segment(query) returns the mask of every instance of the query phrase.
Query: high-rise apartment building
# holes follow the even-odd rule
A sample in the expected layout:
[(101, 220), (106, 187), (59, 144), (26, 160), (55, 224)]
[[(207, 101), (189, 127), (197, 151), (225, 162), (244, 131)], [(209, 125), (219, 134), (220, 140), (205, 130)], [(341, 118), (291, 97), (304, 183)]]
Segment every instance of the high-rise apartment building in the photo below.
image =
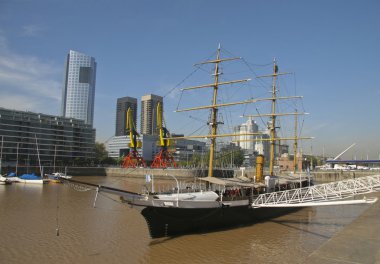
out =
[(140, 133), (142, 134), (149, 135), (153, 135), (157, 134), (156, 125), (157, 127), (156, 110), (157, 104), (159, 101), (162, 105), (162, 110), (163, 108), (163, 97), (151, 94), (147, 95), (142, 96), (141, 101), (141, 122)]
[(56, 162), (58, 164), (70, 164), (77, 159), (89, 159), (95, 157), (95, 129), (90, 125), (81, 120), (70, 118), (65, 118), (39, 113), (28, 112), (6, 109), (0, 107), (0, 137), (3, 142), (2, 155), (3, 163), (12, 166), (18, 164), (38, 164), (39, 159), (42, 164), (47, 166), (52, 165)]
[[(235, 137), (238, 142), (235, 144), (238, 146), (244, 151), (244, 158), (245, 156), (244, 165), (252, 165), (254, 161), (255, 156), (258, 154), (264, 155), (265, 160), (269, 160), (269, 147), (270, 143), (267, 139), (269, 138), (268, 131), (261, 134), (259, 133), (259, 127), (253, 119), (249, 118), (246, 122), (234, 128), (234, 133), (240, 135)], [(257, 135), (246, 135), (250, 133), (258, 133)]]
[(93, 125), (94, 111), (95, 85), (96, 77), (96, 65), (95, 58), (75, 51), (70, 50), (66, 60), (65, 66), (64, 85), (62, 93), (62, 100), (61, 113), (63, 117), (70, 117), (82, 120), (87, 124)]
[(246, 134), (253, 133), (257, 133), (258, 131), (258, 126), (254, 120), (250, 118), (246, 122), (235, 128), (235, 132), (237, 132), (237, 134), (242, 134), (238, 138), (239, 141), (238, 144), (242, 149), (247, 151), (251, 153), (253, 153), (254, 149), (255, 141), (254, 142), (255, 135), (248, 135)]
[(128, 108), (132, 108), (134, 124), (137, 126), (137, 100), (136, 98), (128, 97), (117, 98), (116, 113), (116, 125), (115, 136), (121, 136), (126, 135), (126, 113), (128, 109)]

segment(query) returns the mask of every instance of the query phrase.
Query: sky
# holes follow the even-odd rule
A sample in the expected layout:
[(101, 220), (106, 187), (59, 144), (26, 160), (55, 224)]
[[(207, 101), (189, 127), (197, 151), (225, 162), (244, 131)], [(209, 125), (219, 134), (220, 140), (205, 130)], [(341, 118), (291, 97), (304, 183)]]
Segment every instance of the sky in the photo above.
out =
[[(193, 67), (195, 63), (214, 58), (217, 47), (221, 44), (223, 57), (243, 57), (239, 62), (229, 62), (223, 65), (223, 82), (237, 78), (252, 78), (250, 84), (233, 85), (220, 89), (220, 102), (237, 101), (261, 96), (270, 97), (271, 80), (254, 78), (258, 75), (272, 73), (271, 65), (275, 57), (281, 71), (292, 73), (280, 78), (278, 84), (279, 94), (290, 95), (295, 94), (304, 96), (302, 102), (292, 103), (280, 110), (291, 111), (295, 108), (311, 114), (300, 117), (298, 133), (316, 138), (300, 143), (303, 152), (334, 157), (352, 144), (357, 143), (344, 157), (362, 159), (380, 159), (380, 76), (379, 72), (380, 44), (380, 0), (330, 0), (310, 1), (208, 0), (114, 1), (86, 0), (0, 0), (0, 107), (56, 115), (60, 115), (61, 98), (65, 57), (70, 49), (95, 57), (97, 64), (97, 70), (94, 125), (98, 142), (104, 142), (115, 134), (116, 101), (118, 97), (131, 96), (140, 99), (143, 95), (151, 93), (164, 96), (165, 119), (167, 128), (174, 133), (194, 134), (208, 130), (202, 122), (208, 118), (208, 112), (198, 113), (174, 113), (175, 108), (210, 104), (209, 91), (179, 92), (178, 88), (213, 82), (210, 67)], [(264, 104), (234, 107), (230, 112), (222, 110), (224, 124), (220, 129), (225, 132), (235, 125), (246, 121), (240, 115), (262, 113), (266, 111)], [(281, 123), (283, 133), (295, 133), (290, 124)], [(262, 127), (266, 121), (257, 118), (257, 123)]]

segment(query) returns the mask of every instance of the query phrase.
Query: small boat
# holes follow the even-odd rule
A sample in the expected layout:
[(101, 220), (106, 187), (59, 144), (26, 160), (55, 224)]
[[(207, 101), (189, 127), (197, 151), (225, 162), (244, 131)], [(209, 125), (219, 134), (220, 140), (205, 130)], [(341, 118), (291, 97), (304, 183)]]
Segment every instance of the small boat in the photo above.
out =
[(51, 177), (55, 179), (62, 179), (60, 178), (66, 179), (70, 179), (73, 177), (68, 175), (67, 175), (63, 173), (57, 172), (51, 174), (47, 174), (48, 177)]
[(44, 179), (40, 176), (36, 175), (33, 173), (31, 174), (24, 174), (19, 177), (18, 176), (19, 180), (17, 182), (21, 183), (40, 184), (48, 183), (48, 180), (46, 179)]
[(47, 179), (49, 183), (62, 183), (62, 181), (59, 177), (52, 174), (45, 174), (45, 179)]
[(2, 181), (15, 182), (19, 182), (20, 178), (16, 176), (17, 175), (13, 172), (9, 172), (11, 173), (7, 173), (9, 174), (5, 176), (1, 176), (0, 180)]
[(49, 183), (62, 183), (62, 179), (71, 179), (72, 177), (73, 176), (69, 176), (59, 172), (55, 172), (57, 173), (47, 174), (45, 174), (45, 176), (47, 179)]
[[(47, 179), (43, 179), (43, 177), (36, 175), (34, 172), (30, 174), (29, 173), (23, 174), (22, 175), (18, 177), (17, 174), (18, 161), (17, 159), (16, 168), (16, 173), (14, 172), (9, 172), (7, 176), (5, 177), (1, 176), (1, 181), (5, 181), (12, 182), (29, 184), (43, 184), (48, 182), (48, 180)], [(38, 160), (41, 174), (43, 174), (41, 164), (37, 139), (36, 133), (35, 135), (36, 145)], [(17, 154), (19, 150), (19, 144), (17, 144)], [(1, 157), (0, 159), (0, 164), (1, 162)]]
[(1, 176), (0, 180), (2, 181), (5, 180), (9, 182), (21, 183), (30, 184), (43, 184), (48, 182), (48, 180), (46, 179), (42, 179), (42, 177), (34, 174), (35, 173), (29, 174), (24, 174), (19, 177), (17, 177), (15, 173), (9, 173), (7, 177), (5, 177)]
[(5, 177), (0, 175), (0, 185), (7, 185), (12, 184), (12, 181), (11, 181)]

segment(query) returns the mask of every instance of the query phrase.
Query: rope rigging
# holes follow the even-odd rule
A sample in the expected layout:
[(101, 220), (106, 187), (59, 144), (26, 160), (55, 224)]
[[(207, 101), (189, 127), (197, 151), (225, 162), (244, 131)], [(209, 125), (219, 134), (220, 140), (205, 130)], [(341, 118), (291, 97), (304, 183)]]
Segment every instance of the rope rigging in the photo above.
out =
[[(168, 96), (170, 94), (181, 85), (188, 79), (192, 76), (199, 70), (205, 70), (199, 65), (194, 66), (196, 67), (195, 69), (182, 80), (167, 92), (163, 97), (164, 98)], [(206, 59), (209, 60), (213, 55), (214, 57), (215, 52)], [(178, 105), (179, 107), (180, 101), (177, 106), (177, 111), (178, 109)], [(182, 98), (182, 95), (181, 96)]]
[(56, 194), (56, 236), (59, 236), (60, 235), (59, 230), (59, 187)]
[[(256, 111), (261, 122), (265, 129), (270, 131), (271, 137), (271, 148), (275, 145), (281, 145), (294, 138), (294, 132), (289, 138), (289, 131), (293, 131), (294, 127), (287, 127), (287, 119), (275, 118), (278, 116), (284, 116), (295, 115), (291, 112), (282, 111), (289, 107), (297, 109), (297, 99), (293, 102), (288, 102), (284, 99), (300, 98), (300, 96), (280, 97), (278, 95), (283, 93), (290, 94), (287, 83), (277, 76), (287, 74), (287, 72), (278, 73), (278, 68), (275, 58), (272, 63), (262, 64), (252, 64), (243, 58), (237, 57), (225, 49), (219, 48), (217, 59), (200, 63), (196, 65), (196, 69), (179, 84), (183, 83), (199, 70), (215, 76), (215, 82), (222, 85), (228, 84), (230, 89), (218, 89), (219, 85), (211, 84), (189, 87), (181, 91), (180, 98), (176, 109), (178, 110), (181, 104), (187, 104), (182, 100), (184, 90), (191, 90), (199, 88), (214, 87), (214, 95), (217, 94), (217, 98), (212, 100), (211, 105), (206, 106), (181, 109), (185, 111), (203, 109), (210, 109), (209, 114), (213, 119), (208, 124), (219, 123), (220, 118), (215, 117), (223, 115), (229, 130), (238, 124), (232, 120), (234, 108), (229, 111), (223, 106), (228, 106), (235, 105), (232, 99), (237, 96), (245, 98), (245, 101), (252, 100), (252, 103), (246, 104), (243, 102), (236, 102), (237, 105), (245, 104), (239, 107), (239, 111), (243, 111), (244, 114), (251, 111)], [(223, 70), (226, 65), (218, 62), (232, 63), (235, 59), (243, 62), (240, 66), (244, 65), (255, 78), (256, 82), (252, 85), (245, 83), (237, 88), (231, 86), (238, 81), (229, 83), (227, 77)], [(273, 66), (273, 74), (259, 76), (256, 72), (257, 67), (265, 68)], [(202, 65), (211, 65), (208, 63), (216, 63), (215, 72), (209, 71)], [(264, 101), (272, 100), (272, 111), (263, 106)], [(220, 56), (220, 50), (226, 53), (236, 58), (224, 58), (224, 56)], [(297, 126), (301, 125), (301, 129), (297, 129), (297, 134), (301, 135), (304, 122), (304, 118)], [(222, 131), (222, 126), (209, 127), (212, 131), (212, 133), (216, 133), (216, 128)], [(247, 72), (241, 70), (236, 70), (230, 75), (238, 75)], [(294, 78), (295, 94), (297, 94), (296, 81), (295, 75), (293, 74)], [(196, 100), (198, 103), (205, 98), (198, 96)], [(203, 128), (201, 127), (190, 134), (196, 133)], [(212, 146), (214, 146), (216, 138), (212, 140)], [(272, 141), (283, 140), (277, 144)], [(267, 122), (269, 117), (273, 124)], [(270, 86), (272, 87), (271, 91), (267, 91)], [(267, 79), (261, 77), (273, 77)], [(256, 94), (262, 94), (259, 96), (253, 96)], [(266, 95), (271, 92), (270, 96)], [(264, 95), (263, 88), (266, 94)], [(252, 104), (255, 108), (252, 109)], [(264, 138), (263, 141), (268, 141)], [(302, 110), (304, 108), (302, 103)]]

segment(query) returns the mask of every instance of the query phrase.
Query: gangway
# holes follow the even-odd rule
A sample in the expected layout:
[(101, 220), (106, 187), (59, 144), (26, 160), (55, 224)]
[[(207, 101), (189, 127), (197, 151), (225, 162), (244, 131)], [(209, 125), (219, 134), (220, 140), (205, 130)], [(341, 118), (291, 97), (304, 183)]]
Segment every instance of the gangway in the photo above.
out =
[(312, 206), (335, 205), (352, 204), (369, 203), (373, 203), (377, 201), (377, 197), (371, 198), (356, 199), (346, 200), (352, 198), (356, 195), (361, 195), (380, 191), (380, 175), (371, 175), (373, 176), (360, 177), (360, 178), (338, 181), (330, 183), (320, 184), (307, 187), (289, 190), (267, 193), (258, 195), (251, 205), (255, 208), (260, 207), (307, 207)]

